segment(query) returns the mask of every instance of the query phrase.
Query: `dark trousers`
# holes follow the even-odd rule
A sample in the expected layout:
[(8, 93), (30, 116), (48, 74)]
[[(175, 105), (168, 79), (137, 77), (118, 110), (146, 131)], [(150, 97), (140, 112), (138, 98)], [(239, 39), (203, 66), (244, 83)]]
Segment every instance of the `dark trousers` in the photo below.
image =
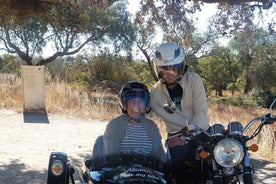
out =
[[(181, 176), (182, 173), (183, 175), (183, 167), (186, 160), (193, 160), (195, 157), (195, 153), (198, 146), (198, 144), (196, 140), (190, 140), (188, 143), (183, 146), (176, 146), (172, 148), (169, 149), (171, 158), (171, 165), (174, 176)], [(207, 138), (208, 137), (204, 134), (202, 133), (197, 136), (197, 137), (199, 140), (203, 140)]]

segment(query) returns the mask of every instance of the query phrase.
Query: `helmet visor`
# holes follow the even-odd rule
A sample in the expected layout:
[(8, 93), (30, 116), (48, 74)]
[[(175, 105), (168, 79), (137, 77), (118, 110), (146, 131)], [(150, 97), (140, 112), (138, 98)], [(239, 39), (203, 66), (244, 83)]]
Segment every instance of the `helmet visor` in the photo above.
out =
[(127, 105), (127, 102), (133, 99), (137, 98), (141, 100), (140, 102), (144, 104), (143, 105), (145, 108), (148, 103), (148, 94), (146, 93), (138, 92), (140, 91), (134, 92), (134, 91), (130, 93), (127, 93), (126, 95), (125, 102)]
[(162, 66), (157, 66), (159, 71), (161, 72), (164, 71), (170, 71), (168, 70), (177, 71), (179, 70), (179, 64), (175, 64), (177, 65)]
[(182, 73), (183, 69), (183, 63), (179, 63), (179, 64), (164, 66), (156, 66), (157, 68), (158, 75), (161, 76), (166, 73), (167, 74), (176, 75), (174, 76), (181, 75), (183, 72)]

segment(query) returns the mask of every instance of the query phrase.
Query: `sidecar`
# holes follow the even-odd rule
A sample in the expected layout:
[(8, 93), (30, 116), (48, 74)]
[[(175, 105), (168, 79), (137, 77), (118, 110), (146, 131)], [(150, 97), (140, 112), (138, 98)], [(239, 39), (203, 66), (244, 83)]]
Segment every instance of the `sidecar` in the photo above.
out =
[(117, 154), (105, 156), (104, 152), (103, 141), (103, 137), (99, 136), (96, 140), (94, 145), (93, 150), (91, 157), (84, 158), (84, 168), (77, 168), (73, 166), (70, 162), (66, 153), (62, 152), (52, 152), (50, 156), (48, 168), (47, 184), (68, 184), (70, 183), (75, 184), (75, 180), (74, 176), (79, 179), (81, 184), (92, 184), (90, 183), (99, 184), (109, 183), (132, 184), (142, 183), (155, 184), (163, 184), (170, 183), (171, 178), (169, 170), (168, 163), (160, 160), (160, 159), (151, 156), (138, 154)]
[(76, 168), (69, 162), (67, 154), (62, 152), (52, 152), (50, 156), (48, 171), (47, 184), (64, 184), (75, 183), (74, 175), (76, 174), (79, 179), (81, 184), (86, 184), (90, 183), (99, 184), (108, 183), (135, 184), (139, 183), (158, 184), (164, 184), (168, 183), (170, 177), (168, 176), (166, 168), (166, 164), (158, 159), (148, 156), (136, 154), (119, 154), (102, 157), (94, 158), (86, 158), (84, 161), (85, 169), (83, 170)]

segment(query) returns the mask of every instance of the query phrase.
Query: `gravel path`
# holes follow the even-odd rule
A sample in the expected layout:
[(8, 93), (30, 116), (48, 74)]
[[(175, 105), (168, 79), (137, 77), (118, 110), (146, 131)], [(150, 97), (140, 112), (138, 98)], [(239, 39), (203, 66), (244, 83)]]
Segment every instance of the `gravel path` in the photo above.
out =
[[(81, 166), (85, 157), (91, 154), (94, 141), (98, 135), (102, 134), (105, 128), (107, 122), (94, 120), (90, 120), (73, 117), (48, 114), (49, 115), (37, 114), (24, 114), (9, 110), (0, 110), (0, 128), (1, 132), (0, 137), (1, 146), (0, 151), (0, 184), (41, 184), (46, 183), (48, 162), (50, 153), (54, 151), (62, 151), (67, 153), (72, 163), (78, 166)], [(255, 164), (256, 174), (256, 184), (263, 183), (272, 184), (276, 183), (276, 163), (261, 159), (254, 159), (251, 161)]]
[(1, 146), (0, 153), (0, 184), (41, 184), (46, 183), (47, 171), (50, 153), (53, 151), (62, 151), (67, 153), (73, 163), (80, 166), (83, 162), (83, 158), (92, 153), (92, 148), (94, 141), (98, 135), (102, 134), (106, 126), (106, 122), (88, 120), (79, 118), (55, 115), (31, 114), (23, 114), (8, 110), (0, 110), (0, 128), (1, 132), (0, 137)]

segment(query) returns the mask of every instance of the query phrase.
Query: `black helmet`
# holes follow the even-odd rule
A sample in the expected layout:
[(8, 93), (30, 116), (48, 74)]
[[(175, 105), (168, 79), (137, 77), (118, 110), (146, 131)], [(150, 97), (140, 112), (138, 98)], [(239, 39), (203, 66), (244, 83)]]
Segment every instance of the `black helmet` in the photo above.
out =
[(136, 98), (140, 98), (144, 101), (144, 105), (146, 113), (149, 112), (150, 96), (149, 92), (146, 85), (140, 82), (134, 81), (129, 81), (122, 87), (118, 95), (121, 109), (123, 113), (127, 113), (126, 106), (127, 102), (131, 99)]

